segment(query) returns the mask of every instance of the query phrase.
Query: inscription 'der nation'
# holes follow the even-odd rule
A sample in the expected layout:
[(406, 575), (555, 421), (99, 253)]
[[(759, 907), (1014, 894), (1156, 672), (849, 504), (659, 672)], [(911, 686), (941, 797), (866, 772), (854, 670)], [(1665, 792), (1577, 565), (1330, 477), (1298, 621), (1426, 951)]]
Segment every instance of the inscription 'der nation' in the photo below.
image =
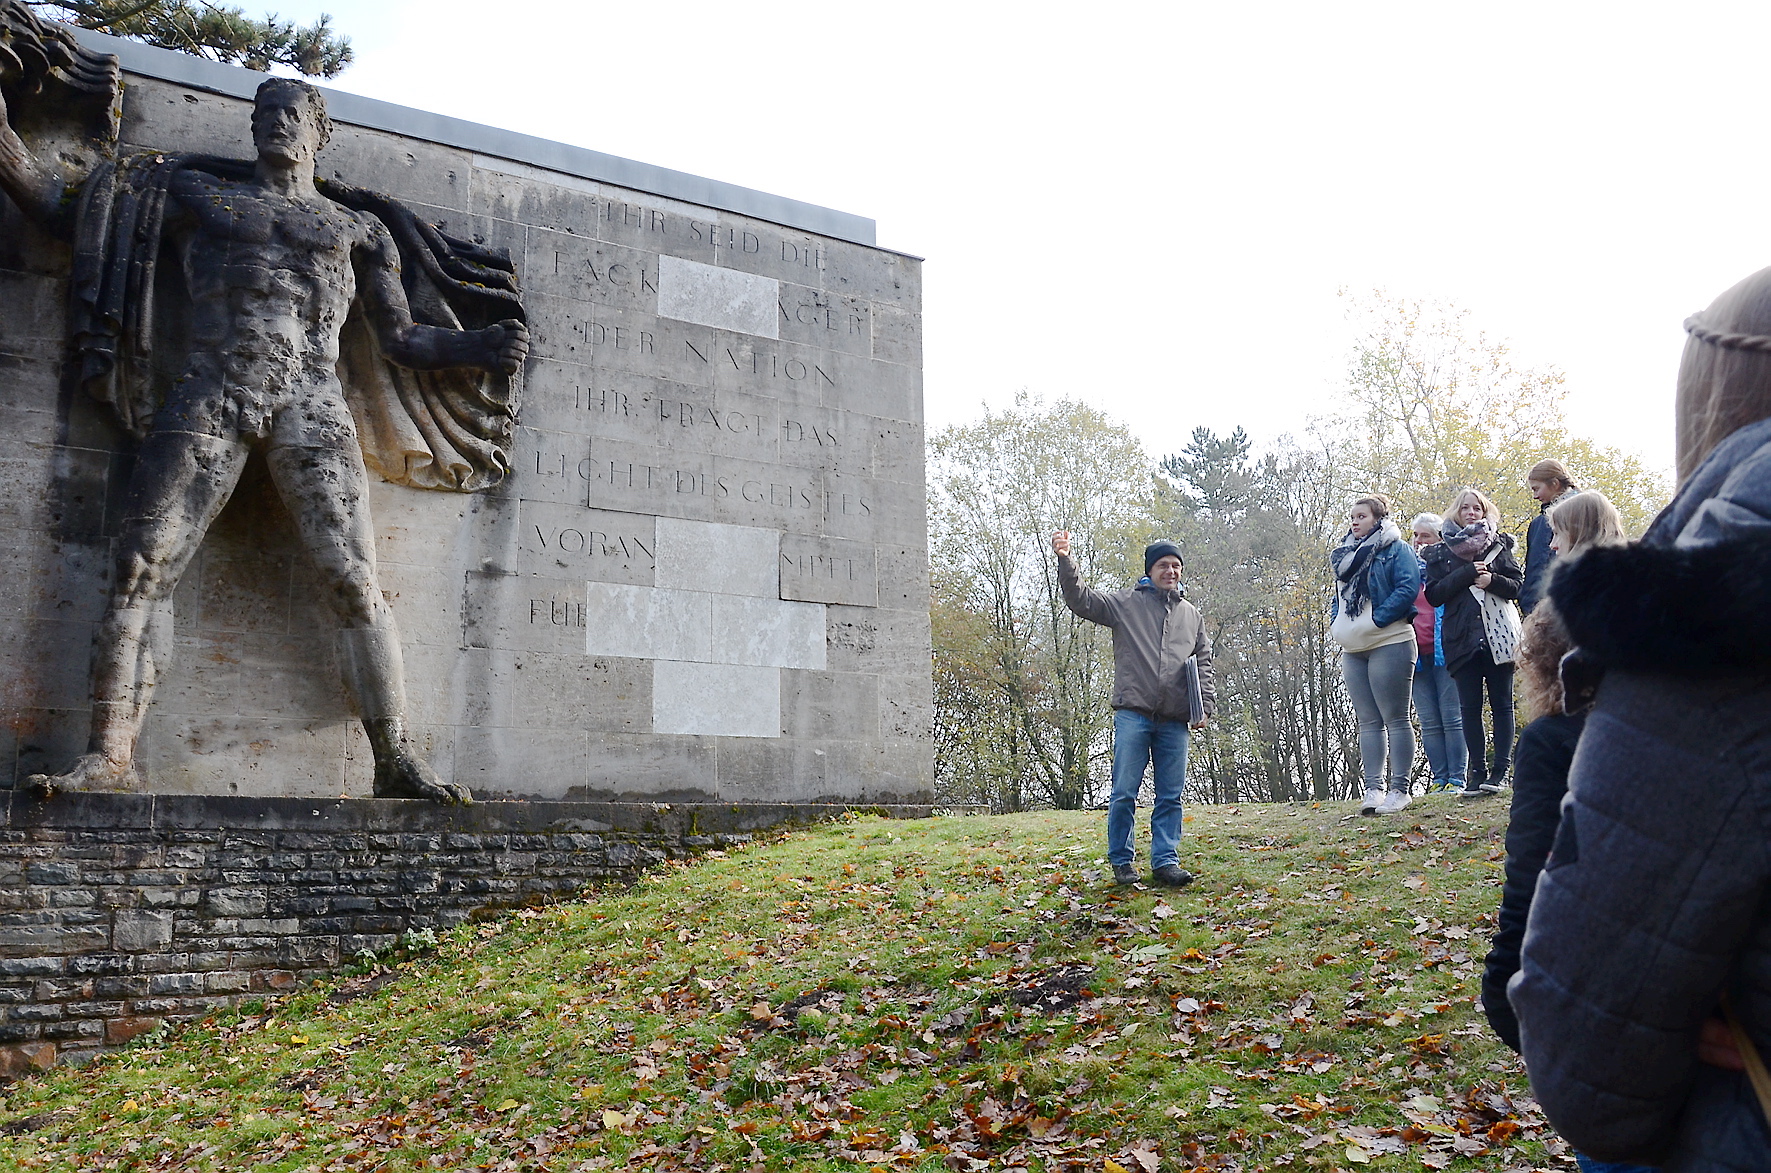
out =
[[(706, 343), (698, 347), (694, 342), (683, 339), (683, 357), (691, 356), (705, 366), (729, 367), (735, 372), (771, 379), (784, 379), (789, 382), (810, 381), (818, 385), (838, 386), (835, 377), (820, 364), (789, 356), (785, 358), (772, 351), (714, 346)], [(593, 349), (602, 348), (653, 356), (657, 355), (657, 339), (654, 331), (587, 320), (572, 320), (570, 330)]]

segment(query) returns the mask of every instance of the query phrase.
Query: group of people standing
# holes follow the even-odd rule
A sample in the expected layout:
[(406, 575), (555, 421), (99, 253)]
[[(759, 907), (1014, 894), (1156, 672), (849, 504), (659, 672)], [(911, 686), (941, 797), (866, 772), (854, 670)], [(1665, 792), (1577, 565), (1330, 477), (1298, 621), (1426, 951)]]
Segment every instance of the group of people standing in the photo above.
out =
[(1456, 789), (1465, 798), (1500, 793), (1509, 778), (1515, 729), (1513, 685), (1523, 632), (1521, 604), (1528, 613), (1541, 597), (1555, 558), (1599, 542), (1625, 541), (1617, 510), (1598, 491), (1580, 491), (1562, 462), (1547, 458), (1531, 468), (1527, 483), (1542, 509), (1528, 527), (1526, 564), (1521, 568), (1512, 535), (1502, 531), (1500, 511), (1487, 495), (1471, 486), (1455, 493), (1444, 514), (1420, 513), (1411, 521), (1411, 539), (1405, 543), (1384, 495), (1363, 495), (1348, 509), (1348, 529), (1328, 555), (1336, 581), (1330, 631), (1341, 648), (1344, 679), (1357, 717), (1364, 815), (1394, 814), (1411, 805), (1415, 742), (1410, 703), (1417, 715), (1432, 788)]
[[(1559, 462), (1541, 461), (1528, 477), (1541, 509), (1529, 528), (1523, 569), (1493, 503), (1474, 487), (1458, 491), (1444, 515), (1420, 514), (1405, 543), (1383, 496), (1360, 497), (1330, 558), (1336, 580), (1333, 627), (1358, 719), (1366, 814), (1406, 807), (1415, 746), (1408, 701), (1415, 701), (1434, 782), (1479, 795), (1513, 784), (1503, 901), (1483, 980), (1483, 1006), (1496, 1032), (1525, 1058), (1534, 1095), (1590, 1173), (1623, 1173), (1651, 1160), (1670, 1173), (1771, 1173), (1771, 811), (1771, 473), (1771, 268), (1747, 278), (1689, 320), (1678, 388), (1678, 494), (1638, 541), (1628, 542), (1615, 508), (1599, 493), (1579, 490)], [(1132, 814), (1143, 773), (1154, 763), (1158, 798), (1152, 817), (1153, 880), (1177, 887), (1191, 881), (1177, 857), (1188, 735), (1212, 716), (1211, 646), (1185, 593), (1177, 544), (1152, 543), (1137, 587), (1099, 592), (1082, 584), (1063, 532), (1052, 537), (1065, 599), (1078, 614), (1114, 629), (1116, 736), (1108, 846), (1116, 883), (1134, 883)], [(1513, 747), (1512, 687), (1518, 666), (1530, 722)]]

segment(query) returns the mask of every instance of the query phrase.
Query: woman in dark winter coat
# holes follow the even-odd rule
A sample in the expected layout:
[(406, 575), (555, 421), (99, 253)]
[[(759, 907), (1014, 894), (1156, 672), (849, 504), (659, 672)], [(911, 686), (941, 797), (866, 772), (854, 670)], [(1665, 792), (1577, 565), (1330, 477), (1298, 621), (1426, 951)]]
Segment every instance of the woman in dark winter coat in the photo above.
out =
[[(1508, 773), (1514, 730), (1512, 683), (1517, 628), (1505, 628), (1505, 611), (1510, 608), (1517, 624), (1513, 601), (1518, 598), (1524, 575), (1513, 553), (1513, 536), (1500, 532), (1500, 513), (1491, 500), (1474, 488), (1464, 488), (1454, 498), (1444, 517), (1443, 542), (1424, 551), (1427, 602), (1442, 608), (1441, 635), (1445, 667), (1457, 685), (1469, 767), (1463, 797), (1499, 792)], [(1482, 715), (1485, 690), (1492, 715), (1492, 761), (1485, 744)], [(1485, 594), (1490, 612), (1499, 605), (1503, 617), (1485, 620)]]
[(1584, 1153), (1610, 1161), (1656, 1161), (1685, 1173), (1771, 1171), (1771, 1130), (1748, 1079), (1714, 1045), (1716, 1015), (1730, 1015), (1747, 1041), (1740, 1053), (1771, 1054), (1771, 624), (1771, 269), (1739, 284), (1690, 321), (1678, 385), (1680, 493), (1638, 543), (1589, 551), (1554, 575), (1548, 591), (1578, 650), (1562, 667), (1565, 692), (1597, 691), (1574, 762), (1560, 828), (1535, 892), (1518, 973), (1509, 987), (1534, 1094), (1557, 1129)]
[[(1585, 712), (1569, 713), (1565, 710), (1559, 671), (1561, 658), (1573, 648), (1556, 606), (1546, 601), (1524, 621), (1517, 660), (1530, 721), (1517, 740), (1513, 792), (1507, 833), (1504, 894), (1482, 981), (1482, 1004), (1491, 1027), (1515, 1052), (1520, 1049), (1518, 1022), (1508, 999), (1507, 984), (1519, 968), (1520, 950), (1537, 881), (1555, 836), (1572, 763), (1585, 721)], [(1617, 545), (1627, 541), (1617, 511), (1601, 493), (1590, 491), (1566, 497), (1546, 514), (1553, 529), (1543, 540), (1554, 545), (1558, 559), (1551, 569), (1569, 566), (1585, 550), (1600, 545)], [(1594, 1161), (1577, 1152), (1581, 1173), (1651, 1173), (1645, 1166)]]

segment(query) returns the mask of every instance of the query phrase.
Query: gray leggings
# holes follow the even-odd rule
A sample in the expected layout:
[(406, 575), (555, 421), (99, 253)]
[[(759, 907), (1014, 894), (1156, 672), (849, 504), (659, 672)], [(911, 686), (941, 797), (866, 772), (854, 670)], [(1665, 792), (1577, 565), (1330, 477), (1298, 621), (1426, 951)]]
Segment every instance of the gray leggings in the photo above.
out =
[(1382, 790), (1387, 739), (1390, 791), (1408, 792), (1416, 742), (1410, 721), (1410, 695), (1417, 648), (1412, 638), (1407, 641), (1386, 645), (1367, 652), (1342, 652), (1343, 675), (1358, 719), (1360, 757), (1365, 790)]

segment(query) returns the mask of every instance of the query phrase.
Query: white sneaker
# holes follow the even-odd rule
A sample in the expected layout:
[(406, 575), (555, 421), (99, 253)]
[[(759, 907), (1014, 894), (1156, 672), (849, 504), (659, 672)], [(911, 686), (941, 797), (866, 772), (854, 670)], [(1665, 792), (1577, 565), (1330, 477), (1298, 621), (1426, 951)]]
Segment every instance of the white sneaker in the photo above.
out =
[(1404, 791), (1390, 791), (1377, 810), (1377, 814), (1386, 815), (1398, 813), (1408, 807), (1412, 802), (1411, 794)]
[(1377, 814), (1385, 800), (1385, 791), (1378, 789), (1369, 789), (1365, 792), (1360, 814), (1366, 816), (1372, 816)]

